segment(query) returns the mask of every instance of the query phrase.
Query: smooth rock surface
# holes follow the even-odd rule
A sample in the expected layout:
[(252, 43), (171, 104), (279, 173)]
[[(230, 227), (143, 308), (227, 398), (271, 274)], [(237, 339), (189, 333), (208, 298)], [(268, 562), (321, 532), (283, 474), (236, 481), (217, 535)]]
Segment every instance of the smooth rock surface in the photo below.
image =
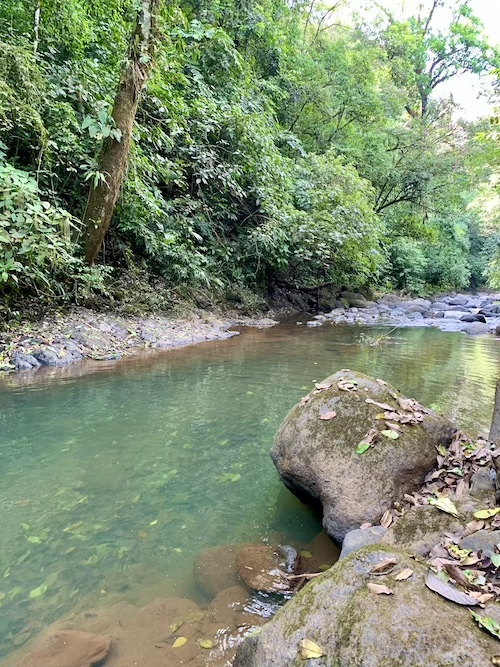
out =
[(381, 542), (387, 530), (387, 529), (380, 525), (378, 526), (373, 526), (369, 528), (352, 530), (347, 533), (342, 544), (342, 549), (340, 555), (340, 560), (361, 549), (368, 546), (377, 544)]
[(61, 630), (51, 635), (45, 639), (37, 646), (19, 663), (17, 667), (92, 667), (102, 662), (107, 656), (111, 648), (111, 638), (91, 633), (71, 630)]
[[(238, 649), (233, 667), (303, 667), (307, 663), (301, 658), (299, 644), (304, 638), (316, 643), (326, 655), (309, 663), (331, 667), (492, 667), (492, 657), (499, 654), (498, 640), (478, 628), (466, 607), (459, 606), (430, 591), (424, 584), (427, 568), (396, 549), (370, 547), (351, 555), (311, 582), (303, 589), (257, 634), (248, 637)], [(376, 577), (370, 575), (370, 569), (387, 558), (395, 558), (398, 564), (390, 574)], [(387, 585), (393, 595), (376, 595), (367, 588), (368, 583)], [(413, 571), (412, 576), (404, 581), (395, 581), (394, 576), (407, 567)]]
[[(449, 421), (434, 413), (424, 415), (422, 424), (403, 425), (398, 439), (392, 440), (379, 433), (386, 428), (384, 421), (375, 419), (384, 409), (366, 400), (387, 404), (393, 411), (404, 412), (396, 399), (402, 396), (390, 386), (361, 374), (348, 371), (336, 373), (319, 384), (331, 387), (311, 393), (307, 399), (294, 407), (280, 426), (272, 450), (272, 458), (285, 485), (303, 501), (321, 503), (323, 510), (323, 525), (329, 536), (340, 544), (348, 531), (360, 527), (364, 522), (378, 523), (383, 513), (396, 501), (419, 487), (425, 475), (435, 464), (436, 445), (450, 443), (453, 427)], [(380, 434), (375, 445), (361, 455), (355, 451), (372, 428)], [(338, 385), (345, 381), (355, 383), (356, 390), (342, 390)], [(336, 417), (329, 420), (320, 419), (321, 414), (336, 411)]]

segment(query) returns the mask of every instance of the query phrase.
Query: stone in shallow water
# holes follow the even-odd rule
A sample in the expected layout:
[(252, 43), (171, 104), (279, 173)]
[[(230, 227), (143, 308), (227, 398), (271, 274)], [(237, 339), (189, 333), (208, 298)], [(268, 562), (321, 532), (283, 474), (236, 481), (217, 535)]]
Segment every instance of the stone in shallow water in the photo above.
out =
[(111, 638), (91, 633), (71, 630), (62, 630), (52, 634), (42, 641), (19, 663), (17, 667), (91, 667), (100, 663), (106, 658), (111, 648)]
[(275, 592), (286, 591), (290, 589), (290, 582), (286, 576), (284, 560), (280, 555), (278, 547), (262, 546), (254, 546), (241, 549), (236, 556), (236, 561), (239, 576), (250, 589), (270, 593)]

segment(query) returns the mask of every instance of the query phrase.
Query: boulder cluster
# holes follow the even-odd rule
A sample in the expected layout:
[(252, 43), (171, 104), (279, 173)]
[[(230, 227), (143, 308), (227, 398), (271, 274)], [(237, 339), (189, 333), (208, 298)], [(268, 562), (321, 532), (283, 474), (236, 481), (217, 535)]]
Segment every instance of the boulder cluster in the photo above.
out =
[(449, 421), (420, 405), (381, 380), (344, 370), (321, 382), (291, 410), (278, 431), (271, 455), (283, 482), (297, 497), (321, 506), (325, 530), (342, 548), (340, 560), (324, 573), (309, 573), (309, 583), (266, 625), (246, 639), (237, 651), (234, 667), (286, 667), (310, 664), (334, 667), (424, 667), (489, 667), (500, 664), (500, 507), (496, 507), (496, 464), (500, 449), (480, 438), (474, 440), (455, 430)]
[(376, 301), (366, 298), (363, 294), (345, 291), (341, 293), (339, 298), (323, 304), (322, 313), (316, 316), (307, 323), (308, 326), (320, 326), (325, 323), (350, 324), (433, 327), (449, 332), (462, 331), (470, 335), (494, 333), (500, 326), (500, 295), (483, 293), (472, 295), (449, 294), (432, 300), (423, 298), (404, 299), (396, 294), (388, 294)]

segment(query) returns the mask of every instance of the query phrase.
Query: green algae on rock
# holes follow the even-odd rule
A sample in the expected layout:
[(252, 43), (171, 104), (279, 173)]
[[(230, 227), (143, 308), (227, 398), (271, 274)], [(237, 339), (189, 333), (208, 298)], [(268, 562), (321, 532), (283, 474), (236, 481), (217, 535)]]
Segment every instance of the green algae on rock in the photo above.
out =
[[(426, 568), (398, 550), (377, 545), (363, 549), (340, 561), (329, 570), (312, 581), (265, 626), (256, 634), (247, 638), (238, 649), (234, 667), (303, 667), (304, 662), (300, 655), (300, 642), (306, 638), (319, 645), (325, 654), (318, 663), (330, 667), (351, 667), (355, 665), (377, 667), (446, 667), (454, 664), (463, 667), (491, 667), (491, 659), (499, 652), (498, 640), (476, 627), (467, 608), (454, 604), (430, 591), (425, 585)], [(393, 595), (376, 595), (370, 592), (367, 585), (373, 578), (369, 571), (387, 558), (394, 558), (398, 563), (389, 574), (376, 577), (377, 583), (385, 584), (393, 591)], [(398, 580), (396, 575), (409, 568), (414, 573), (408, 579)], [(490, 613), (487, 608), (483, 614), (487, 617)]]
[[(426, 474), (435, 465), (436, 446), (450, 444), (454, 426), (448, 420), (404, 397), (392, 387), (384, 382), (350, 371), (340, 371), (316, 385), (316, 389), (292, 409), (283, 422), (276, 436), (271, 456), (285, 485), (302, 500), (322, 503), (324, 529), (336, 542), (341, 542), (348, 531), (360, 527), (364, 522), (378, 523), (383, 513), (406, 494), (415, 491), (422, 483)], [(390, 430), (399, 434), (395, 439), (380, 436), (388, 427), (386, 421), (391, 425)], [(336, 411), (336, 419), (326, 420), (320, 418), (326, 411)], [(370, 445), (360, 453), (359, 446), (361, 441)]]

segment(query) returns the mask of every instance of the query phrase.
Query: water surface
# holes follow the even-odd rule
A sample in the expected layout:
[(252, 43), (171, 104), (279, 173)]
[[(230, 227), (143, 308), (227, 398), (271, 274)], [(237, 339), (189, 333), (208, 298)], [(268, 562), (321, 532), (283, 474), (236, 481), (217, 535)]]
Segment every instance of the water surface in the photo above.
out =
[(160, 594), (200, 598), (192, 577), (193, 558), (206, 547), (235, 542), (285, 540), (305, 544), (321, 529), (317, 519), (282, 487), (268, 455), (273, 436), (287, 411), (318, 381), (344, 367), (381, 377), (428, 406), (448, 415), (473, 434), (487, 433), (500, 360), (499, 341), (417, 328), (396, 331), (388, 343), (369, 347), (361, 334), (374, 336), (377, 330), (327, 325), (315, 330), (292, 323), (261, 331), (248, 329), (234, 339), (113, 362), (92, 363), (7, 377), (0, 385), (0, 655), (5, 655), (37, 629), (74, 609), (86, 608), (123, 598), (142, 603)]

